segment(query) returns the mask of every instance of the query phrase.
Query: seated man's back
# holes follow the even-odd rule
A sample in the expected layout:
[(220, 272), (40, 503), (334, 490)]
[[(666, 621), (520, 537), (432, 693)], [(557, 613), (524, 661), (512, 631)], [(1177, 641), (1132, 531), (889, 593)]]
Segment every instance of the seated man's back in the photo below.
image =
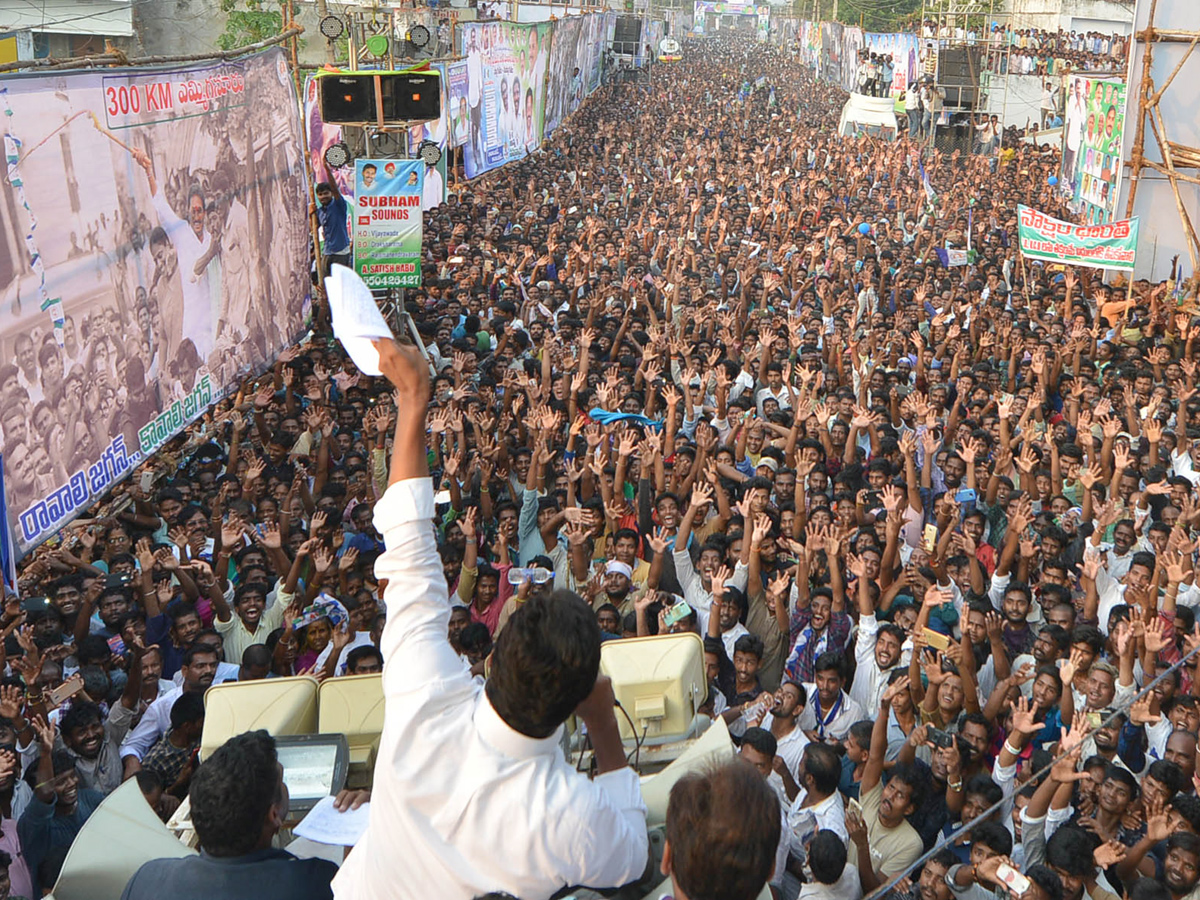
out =
[(143, 865), (126, 886), (121, 900), (199, 900), (210, 897), (225, 900), (330, 900), (336, 866), (323, 859), (298, 859), (285, 850), (273, 849), (271, 843), (288, 815), (289, 797), (272, 738), (262, 730), (236, 735), (215, 751), (196, 771), (190, 787), (191, 819), (202, 849), (201, 856), (154, 860)]

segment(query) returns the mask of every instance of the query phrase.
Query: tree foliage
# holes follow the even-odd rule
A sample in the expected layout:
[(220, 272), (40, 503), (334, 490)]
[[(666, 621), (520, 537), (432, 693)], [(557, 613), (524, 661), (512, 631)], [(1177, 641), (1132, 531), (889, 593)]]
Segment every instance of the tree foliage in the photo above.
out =
[(218, 39), (218, 46), (223, 50), (229, 50), (261, 41), (280, 33), (283, 29), (283, 3), (268, 2), (270, 0), (220, 0), (220, 9), (226, 16), (225, 29)]

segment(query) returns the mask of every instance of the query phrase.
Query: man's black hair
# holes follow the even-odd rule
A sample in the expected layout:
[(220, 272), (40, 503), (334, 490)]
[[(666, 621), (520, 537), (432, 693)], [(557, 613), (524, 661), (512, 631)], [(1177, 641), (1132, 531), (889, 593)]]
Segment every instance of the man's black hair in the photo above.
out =
[[(1025, 874), (1032, 881), (1038, 885), (1047, 896), (1048, 900), (1063, 900), (1063, 888), (1061, 878), (1050, 868), (1044, 865), (1035, 865), (1030, 867)], [(1091, 857), (1089, 852), (1089, 868), (1094, 868), (1090, 863)]]
[(171, 708), (170, 715), (170, 724), (172, 729), (178, 728), (187, 723), (192, 723), (204, 718), (205, 710), (203, 694), (199, 693), (189, 693), (185, 692), (179, 696)]
[(971, 831), (971, 843), (982, 844), (1001, 856), (1006, 856), (1011, 853), (1013, 845), (1013, 836), (1003, 825), (995, 821), (987, 820), (974, 827)]
[(745, 653), (757, 657), (761, 662), (764, 652), (764, 644), (762, 640), (758, 635), (752, 634), (746, 634), (739, 637), (735, 643), (734, 649), (735, 654), (739, 652)]
[(814, 836), (808, 848), (808, 858), (814, 879), (820, 883), (828, 885), (836, 884), (843, 874), (847, 860), (847, 849), (845, 843), (838, 834), (830, 829), (821, 829)]
[(812, 742), (806, 746), (802, 759), (801, 780), (806, 774), (812, 777), (816, 788), (821, 794), (832, 795), (837, 789), (841, 774), (841, 762), (835, 751), (827, 744)]
[(1137, 878), (1131, 885), (1126, 884), (1128, 900), (1172, 900), (1172, 894), (1167, 886), (1151, 878), (1142, 876)]
[(1065, 825), (1055, 831), (1046, 844), (1046, 862), (1055, 868), (1063, 871), (1073, 877), (1081, 877), (1090, 876), (1094, 870), (1092, 855), (1097, 843), (1093, 836), (1079, 826)]
[(747, 745), (768, 758), (773, 760), (777, 751), (777, 740), (771, 732), (760, 727), (746, 728), (741, 740), (743, 746)]
[(65, 737), (77, 729), (89, 726), (97, 722), (103, 722), (104, 718), (102, 710), (97, 704), (84, 700), (76, 700), (62, 717), (59, 727), (60, 733)]
[(255, 850), (263, 832), (263, 826), (273, 806), (282, 799), (282, 784), (279, 774), (275, 740), (264, 729), (233, 736), (211, 754), (196, 770), (192, 779), (189, 794), (192, 822), (203, 850), (211, 856), (225, 858), (243, 856)]
[(552, 734), (594, 688), (600, 661), (600, 630), (591, 607), (572, 591), (556, 590), (550, 594), (533, 596), (515, 612), (495, 643), (492, 666), (485, 690), (494, 709), (508, 725), (527, 737), (542, 738)]
[(1178, 792), (1184, 789), (1186, 780), (1183, 770), (1178, 764), (1169, 760), (1161, 759), (1152, 763), (1146, 773), (1164, 786), (1172, 797)]
[(814, 662), (814, 672), (818, 672), (832, 670), (836, 670), (839, 676), (844, 682), (846, 675), (846, 667), (844, 655), (835, 651), (826, 651), (817, 656)]
[(347, 672), (352, 674), (357, 665), (363, 660), (369, 657), (374, 657), (378, 659), (381, 667), (383, 663), (383, 657), (379, 650), (373, 645), (364, 645), (355, 648), (347, 656), (346, 668)]

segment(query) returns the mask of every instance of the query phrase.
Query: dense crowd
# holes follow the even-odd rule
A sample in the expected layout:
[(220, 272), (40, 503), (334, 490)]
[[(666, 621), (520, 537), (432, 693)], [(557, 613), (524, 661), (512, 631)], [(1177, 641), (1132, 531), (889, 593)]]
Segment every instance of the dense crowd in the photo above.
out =
[(979, 45), (985, 47), (988, 68), (999, 75), (1006, 73), (1052, 75), (1076, 71), (1121, 73), (1125, 69), (1131, 37), (1120, 33), (1058, 29), (1054, 31), (1030, 27), (1020, 28), (993, 22), (988, 25), (978, 22), (965, 24), (948, 20), (941, 21), (930, 19), (922, 23), (921, 34), (927, 44), (948, 45)]
[[(705, 710), (723, 718), (779, 798), (784, 827), (772, 883), (782, 896), (856, 898), (908, 870), (926, 850), (955, 835), (899, 889), (928, 900), (983, 896), (1005, 883), (1025, 900), (1184, 900), (1200, 879), (1200, 805), (1194, 784), (1200, 678), (1176, 663), (1199, 643), (1194, 577), (1200, 449), (1195, 319), (1169, 302), (1166, 286), (1135, 285), (1131, 300), (1087, 271), (1022, 262), (1016, 250), (1017, 202), (1067, 218), (1048, 181), (1058, 156), (1023, 144), (993, 160), (835, 134), (844, 92), (818, 83), (790, 55), (762, 46), (713, 40), (687, 45), (683, 64), (656, 67), (652, 81), (603, 87), (530, 159), (458, 187), (425, 221), (423, 288), (405, 299), (434, 366), (426, 451), (436, 493), (437, 550), (452, 605), (446, 641), (480, 678), (494, 641), (523, 603), (562, 587), (589, 603), (605, 640), (692, 630), (703, 637), (710, 687)], [(3, 607), (8, 674), (0, 684), (0, 852), (16, 896), (47, 889), (73, 836), (104, 795), (132, 776), (164, 818), (188, 791), (210, 684), (311, 672), (321, 678), (380, 671), (384, 581), (373, 568), (385, 545), (371, 512), (386, 487), (395, 408), (388, 383), (359, 374), (318, 318), (316, 334), (214, 409), (148, 464), (156, 484), (134, 477), (116, 490), (109, 516), (85, 520), (23, 567), (20, 603)], [(935, 251), (969, 246), (971, 265), (946, 269)], [(739, 86), (762, 75), (768, 85), (739, 98)]]

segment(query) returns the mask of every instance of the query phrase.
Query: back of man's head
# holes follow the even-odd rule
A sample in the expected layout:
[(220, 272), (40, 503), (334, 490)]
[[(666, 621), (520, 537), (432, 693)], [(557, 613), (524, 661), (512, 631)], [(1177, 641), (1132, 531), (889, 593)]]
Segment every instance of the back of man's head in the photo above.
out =
[(542, 738), (551, 735), (592, 691), (599, 668), (601, 639), (598, 623), (589, 605), (573, 592), (560, 590), (545, 596), (533, 596), (514, 613), (496, 641), (486, 688), (487, 697), (498, 714), (510, 727), (529, 737)]
[(666, 818), (666, 847), (661, 871), (671, 877), (676, 894), (683, 893), (690, 900), (755, 900), (772, 873), (782, 826), (778, 796), (752, 765), (737, 759), (718, 766), (686, 775), (672, 787)]
[[(237, 857), (259, 849), (263, 838), (269, 841), (286, 815), (286, 809), (274, 810), (277, 805), (281, 807), (285, 801), (274, 739), (264, 729), (241, 734), (229, 739), (198, 767), (193, 777), (189, 793), (192, 821), (202, 848), (213, 857)], [(274, 812), (278, 813), (279, 823), (267, 822)]]
[(816, 833), (809, 847), (808, 856), (813, 875), (816, 881), (828, 885), (836, 884), (842, 875), (847, 861), (847, 851), (845, 843), (836, 832), (829, 829), (821, 829)]

